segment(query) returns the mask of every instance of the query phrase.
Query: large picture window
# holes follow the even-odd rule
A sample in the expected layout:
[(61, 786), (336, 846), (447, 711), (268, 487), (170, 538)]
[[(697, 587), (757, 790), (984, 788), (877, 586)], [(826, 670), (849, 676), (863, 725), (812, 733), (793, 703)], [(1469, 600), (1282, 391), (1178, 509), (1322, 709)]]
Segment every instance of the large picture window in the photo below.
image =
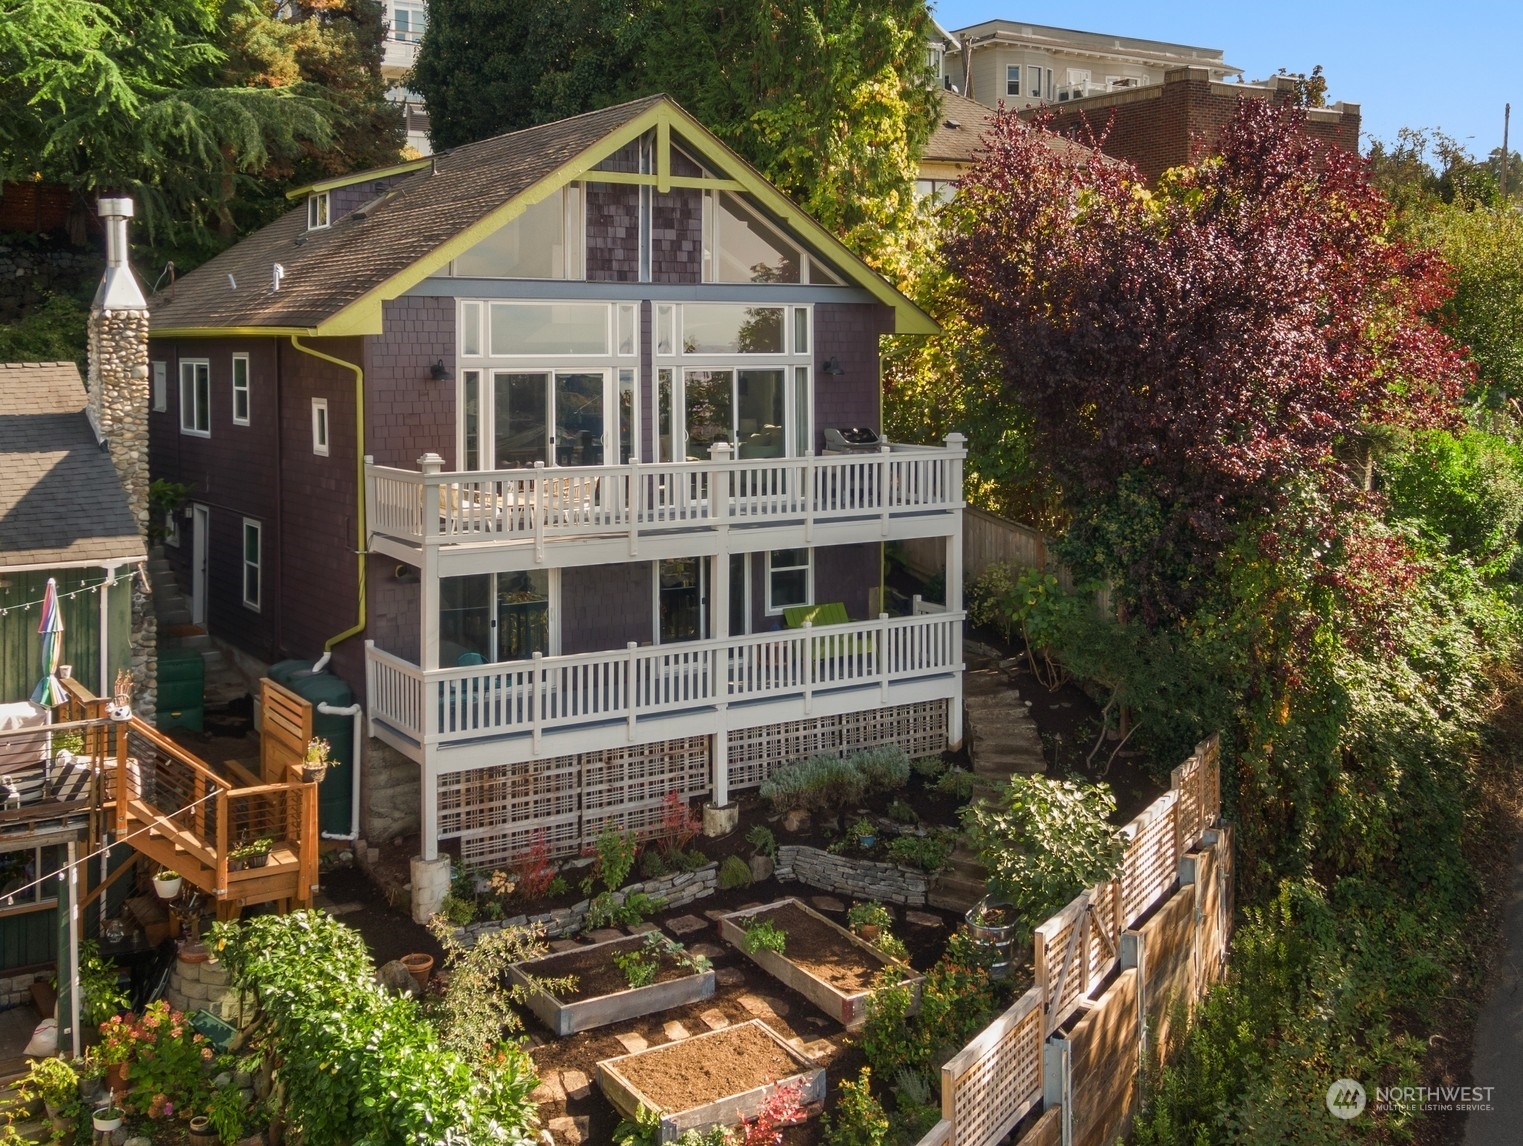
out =
[(58, 880), (43, 878), (65, 867), (66, 855), (63, 845), (47, 845), (0, 852), (0, 914), (10, 914), (56, 905)]
[(559, 646), (552, 628), (552, 599), (553, 571), (535, 570), (444, 578), (440, 580), (439, 663), (442, 668), (531, 659), (534, 653), (551, 656)]
[(208, 360), (186, 360), (180, 362), (180, 428), (182, 433), (197, 436), (210, 436), (210, 370)]

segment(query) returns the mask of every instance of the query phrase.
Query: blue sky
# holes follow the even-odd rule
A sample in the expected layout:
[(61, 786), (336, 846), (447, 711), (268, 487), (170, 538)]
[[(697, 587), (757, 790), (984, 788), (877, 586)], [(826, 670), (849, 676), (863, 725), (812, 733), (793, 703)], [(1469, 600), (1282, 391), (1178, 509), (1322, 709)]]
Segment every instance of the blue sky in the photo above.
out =
[(945, 28), (954, 29), (997, 18), (1089, 31), (1158, 39), (1224, 50), (1227, 62), (1244, 69), (1245, 79), (1263, 78), (1282, 68), (1303, 73), (1320, 63), (1329, 81), (1329, 99), (1361, 103), (1364, 150), (1371, 136), (1392, 141), (1401, 126), (1442, 128), (1480, 157), (1501, 144), (1504, 102), (1515, 105), (1510, 148), (1523, 153), (1523, 0), (1437, 4), (1395, 0), (1385, 3), (1307, 2), (1303, 0), (1180, 2), (1157, 5), (1096, 0), (1075, 4), (1017, 4), (1004, 0), (933, 0), (934, 13)]

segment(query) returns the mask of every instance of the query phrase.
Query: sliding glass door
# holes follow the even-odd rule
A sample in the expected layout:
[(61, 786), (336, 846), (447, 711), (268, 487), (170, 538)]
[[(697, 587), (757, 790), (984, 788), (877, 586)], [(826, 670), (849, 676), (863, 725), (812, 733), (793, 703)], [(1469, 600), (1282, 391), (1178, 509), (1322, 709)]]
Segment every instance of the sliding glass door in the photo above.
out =
[(463, 390), (463, 438), (465, 469), (506, 469), (530, 467), (537, 463), (564, 466), (596, 466), (604, 464), (605, 455), (608, 371), (493, 371), (483, 394), (479, 372), (470, 371), (465, 374)]
[[(767, 458), (788, 456), (787, 374), (783, 368), (768, 369), (688, 369), (681, 372), (681, 386), (677, 386), (670, 370), (660, 371), (658, 391), (661, 460), (708, 460), (715, 442), (729, 442), (738, 458)], [(799, 403), (807, 400), (807, 375), (801, 368), (800, 372)], [(672, 429), (680, 426), (684, 438), (680, 443), (672, 441)], [(672, 456), (681, 449), (682, 458)]]
[(537, 652), (551, 656), (556, 646), (552, 629), (551, 602), (551, 572), (543, 570), (442, 578), (440, 584), (439, 667), (447, 667), (529, 659)]

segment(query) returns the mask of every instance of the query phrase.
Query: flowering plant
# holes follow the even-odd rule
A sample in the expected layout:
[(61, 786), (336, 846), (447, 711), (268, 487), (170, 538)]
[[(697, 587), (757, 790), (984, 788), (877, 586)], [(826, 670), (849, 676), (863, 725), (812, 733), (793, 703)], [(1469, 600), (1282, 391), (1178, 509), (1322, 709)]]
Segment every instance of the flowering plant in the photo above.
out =
[(213, 1050), (205, 1037), (193, 1029), (182, 1012), (172, 1009), (165, 1000), (150, 1003), (141, 1016), (134, 1020), (115, 1017), (102, 1025), (101, 1057), (108, 1063), (132, 1061), (135, 1086), (127, 1102), (152, 1118), (172, 1117), (176, 1109), (187, 1109), (199, 1103), (207, 1086), (202, 1064), (213, 1059)]
[(305, 751), (304, 763), (311, 766), (333, 766), (336, 762), (331, 757), (331, 744), (327, 739), (315, 737), (308, 741)]

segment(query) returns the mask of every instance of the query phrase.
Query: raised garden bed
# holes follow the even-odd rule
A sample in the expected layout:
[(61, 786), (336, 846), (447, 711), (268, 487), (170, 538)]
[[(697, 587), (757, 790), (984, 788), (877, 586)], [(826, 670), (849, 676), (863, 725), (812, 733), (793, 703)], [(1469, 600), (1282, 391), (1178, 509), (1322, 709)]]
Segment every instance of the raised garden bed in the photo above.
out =
[[(904, 972), (899, 981), (913, 990), (912, 1014), (918, 1009), (922, 976), (792, 897), (770, 904), (729, 913), (719, 920), (720, 935), (775, 978), (800, 994), (850, 1030), (866, 1020), (866, 1002), (881, 973), (888, 968)], [(788, 940), (781, 954), (768, 949), (746, 950), (746, 929), (755, 922), (768, 922), (785, 934)]]
[(689, 1128), (702, 1132), (716, 1125), (734, 1126), (758, 1114), (767, 1098), (780, 1087), (799, 1086), (799, 1100), (805, 1108), (816, 1108), (825, 1101), (826, 1075), (758, 1019), (744, 1023), (631, 1054), (599, 1061), (596, 1065), (597, 1082), (607, 1099), (623, 1116), (633, 1119), (642, 1107), (660, 1113), (659, 1142), (672, 1142)]
[[(559, 1037), (700, 1001), (715, 994), (715, 977), (712, 969), (699, 970), (663, 953), (654, 983), (630, 989), (623, 971), (615, 964), (615, 956), (647, 952), (647, 939), (642, 935), (606, 941), (512, 965), (509, 970), (512, 980), (528, 989), (527, 1004), (537, 1017)], [(536, 984), (536, 980), (562, 979), (570, 975), (577, 979), (572, 989), (556, 994)]]

